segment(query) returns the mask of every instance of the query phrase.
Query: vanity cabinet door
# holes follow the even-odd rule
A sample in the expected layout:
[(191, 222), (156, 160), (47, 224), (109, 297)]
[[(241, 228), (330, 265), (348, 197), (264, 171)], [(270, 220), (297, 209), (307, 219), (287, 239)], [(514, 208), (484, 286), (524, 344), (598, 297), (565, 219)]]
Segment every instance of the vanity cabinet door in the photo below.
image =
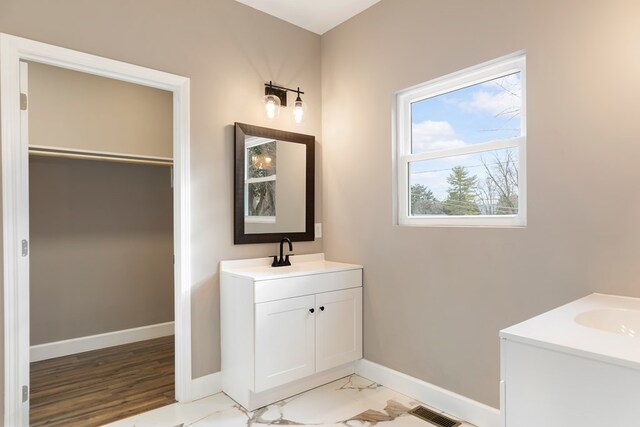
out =
[(314, 295), (255, 304), (255, 387), (254, 391), (258, 392), (308, 376), (315, 372), (315, 319), (316, 315)]
[(316, 371), (318, 372), (335, 367), (362, 357), (362, 287), (338, 291), (316, 294)]

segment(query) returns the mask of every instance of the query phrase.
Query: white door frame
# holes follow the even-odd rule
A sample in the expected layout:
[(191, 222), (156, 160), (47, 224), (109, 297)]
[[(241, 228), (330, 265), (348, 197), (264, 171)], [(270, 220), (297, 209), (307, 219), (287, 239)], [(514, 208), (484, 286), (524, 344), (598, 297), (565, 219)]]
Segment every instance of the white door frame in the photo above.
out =
[(4, 425), (16, 427), (28, 426), (28, 401), (22, 402), (22, 387), (29, 384), (29, 256), (22, 256), (22, 240), (29, 240), (28, 203), (28, 141), (21, 138), (20, 112), (20, 60), (28, 60), (161, 89), (173, 92), (174, 213), (175, 347), (175, 383), (176, 400), (183, 402), (191, 400), (191, 316), (190, 227), (190, 149), (189, 108), (190, 82), (188, 78), (0, 33), (0, 108), (2, 187), (2, 224), (4, 304), (4, 372), (5, 410)]

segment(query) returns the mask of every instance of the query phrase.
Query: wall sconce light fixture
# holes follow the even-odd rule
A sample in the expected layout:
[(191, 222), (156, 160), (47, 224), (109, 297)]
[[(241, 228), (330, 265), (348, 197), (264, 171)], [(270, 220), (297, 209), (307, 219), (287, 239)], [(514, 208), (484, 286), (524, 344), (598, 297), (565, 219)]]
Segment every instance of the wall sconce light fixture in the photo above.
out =
[(287, 92), (296, 92), (297, 96), (295, 101), (293, 110), (294, 120), (299, 124), (302, 120), (306, 109), (306, 105), (301, 98), (300, 94), (304, 94), (298, 86), (297, 90), (275, 85), (270, 81), (269, 83), (265, 83), (265, 95), (264, 99), (267, 116), (270, 119), (277, 117), (279, 113), (279, 107), (287, 107)]

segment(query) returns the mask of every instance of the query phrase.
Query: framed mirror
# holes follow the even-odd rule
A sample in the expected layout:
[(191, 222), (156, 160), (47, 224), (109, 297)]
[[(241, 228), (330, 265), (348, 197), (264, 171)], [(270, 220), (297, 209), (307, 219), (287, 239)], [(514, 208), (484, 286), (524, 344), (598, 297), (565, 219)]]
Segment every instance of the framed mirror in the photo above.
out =
[(315, 140), (314, 136), (283, 131), (240, 123), (235, 123), (234, 244), (263, 243), (278, 242), (286, 236), (293, 241), (314, 241), (314, 210)]

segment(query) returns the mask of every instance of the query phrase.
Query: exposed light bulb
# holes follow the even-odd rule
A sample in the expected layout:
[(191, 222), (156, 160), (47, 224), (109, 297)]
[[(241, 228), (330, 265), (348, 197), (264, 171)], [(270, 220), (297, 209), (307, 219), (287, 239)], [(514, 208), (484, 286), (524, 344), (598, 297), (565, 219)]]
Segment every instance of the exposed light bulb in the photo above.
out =
[(273, 94), (266, 94), (264, 98), (265, 108), (268, 119), (273, 119), (278, 116), (279, 112), (279, 108), (281, 104), (280, 98)]
[(296, 123), (301, 123), (302, 120), (304, 115), (304, 105), (299, 95), (298, 96), (294, 104), (293, 114), (295, 119)]
[(272, 119), (276, 117), (277, 106), (273, 99), (268, 99), (265, 104), (266, 111), (268, 118)]

